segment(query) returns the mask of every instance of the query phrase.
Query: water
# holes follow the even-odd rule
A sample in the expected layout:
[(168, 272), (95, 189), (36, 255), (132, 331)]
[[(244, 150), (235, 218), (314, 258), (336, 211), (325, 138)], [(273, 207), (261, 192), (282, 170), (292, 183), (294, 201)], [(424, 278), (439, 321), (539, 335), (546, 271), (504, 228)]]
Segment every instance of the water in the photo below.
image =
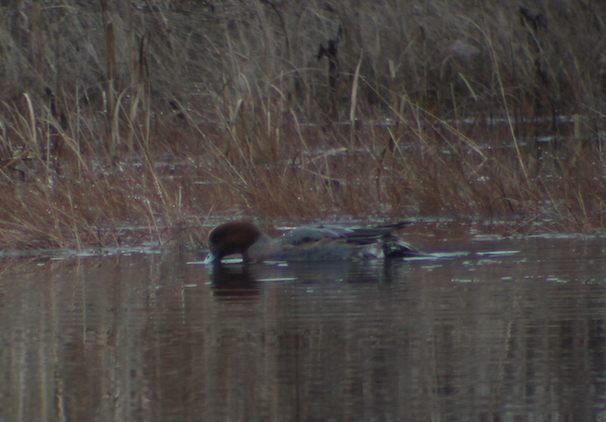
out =
[(172, 254), (137, 254), (96, 257), (6, 259), (0, 265), (0, 421), (547, 421), (606, 421), (606, 241), (602, 239), (548, 238), (498, 240), (480, 237), (424, 245), (445, 251), (439, 259), (361, 263), (232, 265), (211, 274), (207, 267), (190, 263), (201, 256)]

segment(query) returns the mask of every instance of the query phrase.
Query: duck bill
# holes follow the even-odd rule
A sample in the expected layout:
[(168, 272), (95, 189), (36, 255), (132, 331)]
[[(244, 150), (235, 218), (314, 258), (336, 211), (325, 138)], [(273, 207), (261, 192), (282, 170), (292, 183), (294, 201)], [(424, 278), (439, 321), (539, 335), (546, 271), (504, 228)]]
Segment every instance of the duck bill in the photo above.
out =
[(216, 256), (211, 252), (209, 252), (209, 253), (203, 262), (203, 265), (210, 265), (215, 263), (217, 256)]

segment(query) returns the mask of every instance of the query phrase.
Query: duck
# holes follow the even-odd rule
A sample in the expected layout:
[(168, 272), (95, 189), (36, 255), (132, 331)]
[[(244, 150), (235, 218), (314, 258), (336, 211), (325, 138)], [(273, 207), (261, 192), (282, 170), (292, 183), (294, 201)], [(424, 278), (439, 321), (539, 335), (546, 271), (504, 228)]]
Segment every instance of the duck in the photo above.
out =
[(393, 234), (393, 232), (401, 229), (411, 223), (404, 221), (393, 224), (368, 227), (351, 227), (334, 224), (313, 224), (294, 229), (278, 238), (271, 238), (252, 223), (243, 221), (233, 221), (219, 225), (210, 231), (208, 238), (210, 251), (203, 264), (220, 264), (224, 256), (241, 253), (244, 263), (260, 261), (319, 261), (376, 259), (418, 256), (423, 255), (420, 251)]

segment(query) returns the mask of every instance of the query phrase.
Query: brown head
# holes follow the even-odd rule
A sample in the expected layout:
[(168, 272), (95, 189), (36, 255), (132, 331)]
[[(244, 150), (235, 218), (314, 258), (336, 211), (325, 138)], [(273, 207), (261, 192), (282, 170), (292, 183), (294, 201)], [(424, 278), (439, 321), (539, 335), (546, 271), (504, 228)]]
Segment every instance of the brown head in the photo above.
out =
[(244, 254), (250, 246), (252, 246), (263, 234), (256, 226), (251, 223), (243, 222), (230, 222), (218, 226), (211, 231), (209, 235), (209, 243), (210, 253), (205, 262), (220, 263), (222, 258), (225, 256), (238, 253)]

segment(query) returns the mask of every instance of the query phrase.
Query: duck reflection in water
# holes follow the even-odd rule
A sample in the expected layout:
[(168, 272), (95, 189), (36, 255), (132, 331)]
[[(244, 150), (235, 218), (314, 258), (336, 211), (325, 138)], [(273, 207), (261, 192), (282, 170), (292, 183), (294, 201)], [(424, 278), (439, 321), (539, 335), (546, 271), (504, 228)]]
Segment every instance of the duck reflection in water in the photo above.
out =
[(285, 283), (291, 286), (303, 286), (307, 288), (311, 285), (360, 284), (378, 283), (383, 284), (392, 282), (393, 273), (399, 274), (406, 266), (403, 262), (388, 260), (355, 262), (347, 261), (333, 261), (316, 263), (302, 262), (287, 263), (283, 262), (279, 265), (259, 264), (244, 264), (216, 265), (210, 268), (210, 278), (212, 282), (214, 296), (226, 298), (251, 298), (260, 295), (260, 290), (264, 283), (271, 282)]
[(258, 297), (260, 293), (259, 285), (253, 276), (249, 271), (247, 265), (236, 265), (234, 266), (215, 266), (212, 271), (211, 277), (213, 289), (213, 295), (222, 300), (233, 300), (252, 299)]

